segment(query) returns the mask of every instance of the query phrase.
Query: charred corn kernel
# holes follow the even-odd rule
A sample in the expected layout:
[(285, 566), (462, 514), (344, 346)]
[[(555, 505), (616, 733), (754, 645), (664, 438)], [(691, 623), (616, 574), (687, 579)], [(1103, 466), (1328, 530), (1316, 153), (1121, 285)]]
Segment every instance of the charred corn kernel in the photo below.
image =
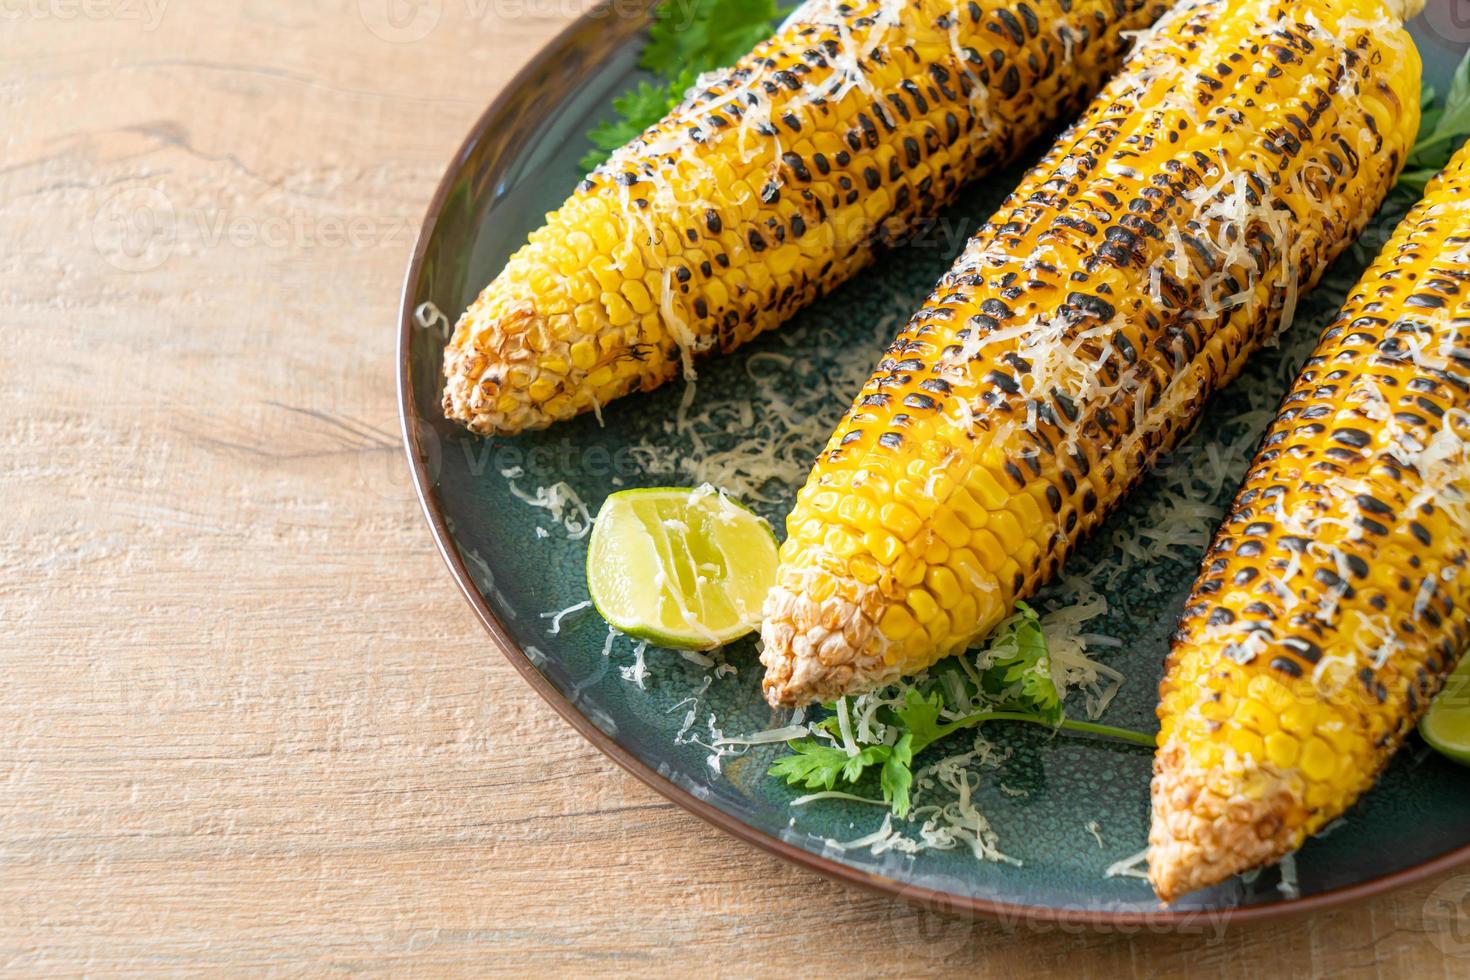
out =
[[(1377, 208), (1403, 165), (1418, 124), (1419, 60), (1406, 31), (1381, 0), (1203, 0), (1176, 5), (1142, 41), (1125, 68), (983, 228), (895, 340), (815, 465), (810, 481), (822, 485), (833, 473), (884, 469), (893, 492), (853, 484), (851, 491), (881, 508), (896, 501), (915, 511), (924, 530), (899, 540), (900, 554), (870, 555), (886, 572), (869, 588), (823, 551), (820, 536), (801, 533), (812, 514), (799, 498), (791, 516), (781, 561), (797, 583), (833, 576), (840, 584), (827, 606), (836, 625), (810, 635), (794, 614), (807, 603), (800, 591), (778, 586), (766, 599), (763, 654), (767, 699), (790, 706), (873, 689), (964, 648), (993, 629), (1016, 599), (1030, 595), (1153, 462), (1192, 428), (1194, 411), (1270, 336)], [(908, 596), (927, 576), (932, 539), (978, 559), (981, 574), (955, 576), (976, 603), (977, 618), (962, 619)], [(881, 626), (900, 605), (929, 641), (895, 643)], [(942, 488), (961, 487), (988, 512), (983, 528), (961, 519)], [(1332, 173), (1333, 194), (1312, 198), (1305, 175)]]
[[(1463, 385), (1465, 351), (1470, 349), (1470, 208), (1470, 155), (1467, 148), (1429, 187), (1325, 330), (1286, 398), (1210, 548), (1179, 628), (1161, 689), (1160, 719), (1177, 734), (1162, 741), (1155, 769), (1151, 872), (1162, 896), (1172, 898), (1289, 854), (1350, 807), (1388, 763), (1470, 641), (1470, 529), (1462, 507), (1470, 492), (1470, 394)], [(1267, 740), (1268, 758), (1258, 765), (1225, 769), (1227, 790), (1217, 799), (1197, 799), (1193, 790), (1215, 778), (1216, 759), (1239, 727), (1233, 723), (1192, 737), (1177, 721), (1199, 715), (1207, 702), (1235, 705), (1234, 718), (1256, 717)], [(1251, 586), (1252, 580), (1290, 568), (1296, 603)]]
[[(566, 355), (564, 344), (596, 342), (613, 330), (614, 395), (654, 388), (683, 372), (680, 345), (642, 343), (621, 336), (626, 313), (669, 308), (683, 322), (674, 334), (695, 353), (727, 351), (788, 319), (794, 312), (871, 263), (885, 236), (903, 235), (936, 215), (966, 181), (995, 169), (1077, 109), (1122, 59), (1128, 31), (1143, 29), (1163, 12), (1165, 0), (927, 0), (857, 0), (813, 6), (730, 70), (704, 77), (687, 103), (612, 156), (535, 232), (461, 318), (445, 353), (445, 414), (481, 434), (514, 433), (589, 410), (603, 401), (576, 362), (551, 380), (561, 395), (556, 411), (506, 380), (505, 365), (528, 362), (549, 375), (542, 353)], [(526, 343), (535, 324), (559, 313), (572, 313), (578, 332), (545, 350)], [(585, 269), (597, 280), (597, 297), (561, 285)], [(569, 307), (592, 307), (592, 324)], [(648, 297), (624, 284), (641, 280)], [(506, 411), (507, 394), (521, 403)]]

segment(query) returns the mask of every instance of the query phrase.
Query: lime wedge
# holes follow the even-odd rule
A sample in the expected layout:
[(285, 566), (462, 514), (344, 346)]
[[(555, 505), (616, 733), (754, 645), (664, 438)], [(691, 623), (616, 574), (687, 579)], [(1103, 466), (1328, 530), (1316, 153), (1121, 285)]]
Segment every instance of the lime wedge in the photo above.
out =
[(770, 526), (757, 515), (712, 488), (634, 489), (608, 496), (596, 519), (589, 546), (587, 576), (590, 596), (599, 613), (613, 627), (636, 638), (676, 649), (704, 650), (722, 646), (753, 631), (759, 625), (764, 599), (777, 576), (777, 544)]
[(1470, 765), (1470, 657), (1463, 657), (1457, 669), (1447, 679), (1444, 687), (1420, 722), (1419, 731), (1427, 743), (1446, 756), (1462, 764)]

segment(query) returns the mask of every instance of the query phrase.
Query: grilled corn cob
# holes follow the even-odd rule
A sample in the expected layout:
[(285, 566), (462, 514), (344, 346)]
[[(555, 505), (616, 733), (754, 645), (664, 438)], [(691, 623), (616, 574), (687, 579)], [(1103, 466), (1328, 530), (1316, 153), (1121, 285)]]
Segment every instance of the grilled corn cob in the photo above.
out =
[(783, 29), (728, 72), (703, 77), (682, 106), (594, 171), (514, 256), (459, 321), (445, 354), (444, 413), (485, 435), (539, 428), (693, 371), (691, 357), (716, 349), (726, 352), (781, 321), (870, 262), (878, 243), (903, 236), (937, 212), (961, 184), (1001, 164), (1086, 101), (1121, 59), (1127, 30), (1146, 27), (1168, 6), (1161, 0), (812, 0)]
[(763, 632), (766, 696), (773, 704), (794, 705), (872, 689), (962, 649), (990, 630), (1060, 565), (1075, 544), (1191, 425), (1200, 406), (1293, 311), (1299, 289), (1309, 288), (1376, 210), (1401, 168), (1418, 125), (1420, 63), (1396, 8), (1377, 0), (1198, 0), (1168, 13), (1090, 109), (975, 238), (900, 334), (828, 444), (790, 514), (777, 583), (767, 599)]
[(1322, 336), (1262, 444), (1243, 487), (1210, 549), (1176, 637), (1161, 691), (1161, 732), (1153, 788), (1150, 876), (1166, 901), (1284, 856), (1336, 817), (1368, 789), (1455, 665), (1470, 636), (1470, 209), (1470, 150), (1465, 150), (1432, 185)]

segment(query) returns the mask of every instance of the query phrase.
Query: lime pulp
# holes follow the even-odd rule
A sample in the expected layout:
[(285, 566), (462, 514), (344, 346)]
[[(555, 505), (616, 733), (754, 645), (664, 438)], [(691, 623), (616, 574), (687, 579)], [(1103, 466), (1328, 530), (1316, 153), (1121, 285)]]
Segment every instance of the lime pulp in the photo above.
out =
[(704, 650), (722, 646), (753, 631), (759, 625), (763, 603), (777, 572), (777, 544), (771, 528), (761, 517), (715, 490), (707, 487), (633, 489), (609, 495), (597, 516), (590, 541), (587, 568), (589, 594), (596, 609), (611, 626), (638, 639), (677, 649)]

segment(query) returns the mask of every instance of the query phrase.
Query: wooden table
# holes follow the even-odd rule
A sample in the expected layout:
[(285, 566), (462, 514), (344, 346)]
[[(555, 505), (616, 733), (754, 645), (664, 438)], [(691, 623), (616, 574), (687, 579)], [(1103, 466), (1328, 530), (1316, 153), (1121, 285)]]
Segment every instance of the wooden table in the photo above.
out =
[(1321, 917), (1199, 934), (1104, 934), (950, 919), (832, 884), (727, 838), (648, 790), (585, 744), (520, 681), (477, 625), (435, 554), (405, 477), (393, 394), (395, 302), (413, 235), (443, 166), (479, 111), (583, 0), (423, 0), (386, 17), (388, 0), (0, 0), (0, 94), (5, 130), (0, 169), (0, 496), (7, 523), (0, 560), (0, 969), (77, 971), (326, 970), (674, 972), (690, 965), (774, 976), (861, 967), (882, 974), (970, 971), (992, 976), (1295, 973), (1436, 977), (1470, 972), (1467, 873)]

